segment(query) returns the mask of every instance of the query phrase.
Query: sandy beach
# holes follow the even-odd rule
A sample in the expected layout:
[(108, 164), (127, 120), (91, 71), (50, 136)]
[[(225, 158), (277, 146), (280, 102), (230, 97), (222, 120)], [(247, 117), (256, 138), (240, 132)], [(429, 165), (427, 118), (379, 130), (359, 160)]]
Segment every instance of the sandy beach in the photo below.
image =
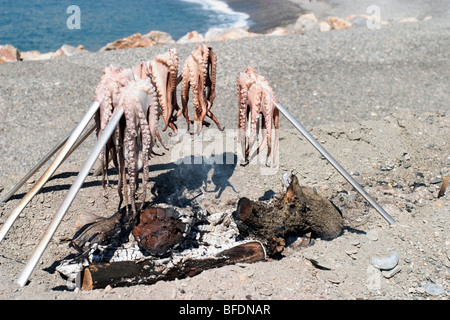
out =
[(314, 12), (319, 19), (329, 16), (347, 17), (354, 14), (372, 14), (372, 10), (367, 9), (374, 5), (380, 8), (381, 19), (386, 20), (393, 20), (402, 17), (415, 17), (420, 20), (431, 15), (434, 19), (443, 20), (448, 20), (450, 13), (450, 6), (447, 0), (441, 0), (430, 2), (425, 2), (418, 0), (397, 0), (393, 1), (385, 0), (376, 1), (364, 0), (353, 1), (341, 0), (335, 0), (331, 1), (325, 0), (318, 0), (314, 1), (304, 0), (288, 0), (301, 7), (306, 11), (310, 12)]
[(283, 27), (291, 25), (295, 23), (299, 15), (309, 12), (313, 12), (318, 19), (325, 19), (330, 16), (334, 16), (344, 18), (354, 15), (374, 14), (370, 6), (375, 5), (380, 9), (380, 15), (382, 20), (391, 21), (395, 19), (409, 17), (414, 17), (420, 20), (426, 17), (432, 17), (439, 20), (448, 20), (450, 13), (450, 6), (448, 1), (442, 0), (425, 3), (419, 0), (410, 1), (404, 0), (391, 1), (385, 0), (375, 2), (368, 0), (349, 1), (343, 0), (330, 1), (324, 0), (283, 0), (279, 1), (263, 0), (251, 0), (247, 1), (233, 0), (226, 1), (233, 10), (247, 13), (252, 23), (249, 29), (253, 32), (264, 33), (277, 27)]
[[(104, 198), (100, 177), (90, 175), (25, 287), (18, 287), (16, 280), (74, 180), (96, 140), (93, 135), (73, 153), (19, 217), (0, 245), (0, 299), (122, 300), (149, 299), (273, 300), (322, 299), (352, 300), (356, 299), (447, 300), (450, 294), (449, 283), (450, 249), (448, 209), (450, 205), (448, 192), (438, 199), (437, 194), (445, 176), (450, 175), (450, 108), (450, 94), (448, 87), (450, 52), (450, 23), (444, 17), (448, 12), (423, 4), (433, 18), (423, 22), (424, 12), (414, 0), (408, 13), (419, 18), (415, 23), (390, 23), (375, 31), (364, 27), (322, 32), (280, 36), (263, 36), (207, 43), (216, 51), (218, 59), (216, 98), (212, 109), (224, 127), (232, 130), (237, 127), (236, 75), (251, 65), (270, 82), (278, 99), (311, 133), (398, 222), (390, 227), (310, 144), (282, 117), (280, 127), (280, 166), (270, 174), (263, 174), (265, 167), (260, 165), (242, 167), (237, 163), (174, 166), (172, 152), (180, 147), (180, 142), (164, 133), (163, 137), (169, 149), (163, 156), (151, 158), (148, 200), (163, 199), (179, 205), (186, 203), (203, 207), (211, 215), (235, 209), (239, 198), (261, 199), (280, 192), (283, 173), (296, 172), (301, 184), (309, 186), (333, 202), (343, 213), (345, 225), (342, 235), (331, 241), (317, 240), (308, 248), (287, 248), (282, 259), (211, 269), (191, 278), (146, 285), (85, 291), (71, 288), (55, 269), (62, 259), (74, 254), (67, 241), (73, 236), (75, 224), (81, 214), (93, 213), (108, 217), (114, 213), (118, 200), (113, 190), (108, 201)], [(78, 123), (92, 102), (94, 91), (104, 67), (110, 64), (129, 67), (176, 47), (182, 64), (199, 43), (190, 43), (104, 52), (94, 52), (44, 61), (28, 61), (0, 64), (0, 195), (5, 193)], [(389, 256), (394, 250), (400, 256), (395, 274), (387, 275), (371, 267), (371, 258)], [(0, 224), (4, 223), (10, 213), (42, 173), (43, 169), (0, 208)], [(335, 13), (350, 14), (349, 7), (343, 5), (322, 11), (326, 15)], [(310, 263), (312, 258), (328, 263), (330, 269), (321, 269)], [(251, 1), (260, 4), (264, 10), (249, 15), (268, 14), (273, 10), (263, 6), (266, 1)], [(178, 122), (181, 131), (186, 128), (182, 117)], [(111, 183), (116, 183), (117, 175), (111, 171)], [(304, 5), (299, 10), (308, 10), (308, 3), (293, 1)], [(393, 19), (402, 13), (398, 11), (389, 13)], [(259, 28), (273, 28), (268, 22)], [(293, 22), (286, 11), (286, 21)], [(234, 153), (236, 149), (221, 151)]]

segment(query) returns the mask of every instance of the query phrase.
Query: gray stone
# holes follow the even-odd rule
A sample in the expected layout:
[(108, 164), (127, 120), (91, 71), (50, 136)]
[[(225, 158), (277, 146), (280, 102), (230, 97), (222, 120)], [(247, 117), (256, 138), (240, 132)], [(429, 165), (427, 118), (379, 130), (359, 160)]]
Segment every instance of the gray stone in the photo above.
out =
[(317, 256), (310, 257), (306, 256), (304, 257), (309, 260), (314, 266), (320, 269), (331, 270), (332, 268), (332, 266), (326, 262), (319, 260)]
[(388, 270), (384, 270), (381, 272), (384, 277), (389, 279), (390, 278), (394, 276), (396, 274), (401, 271), (401, 269), (398, 265), (393, 268), (394, 269)]
[(297, 20), (293, 29), (293, 32), (297, 34), (302, 34), (312, 32), (319, 32), (320, 28), (317, 19), (314, 15), (315, 14), (305, 14), (300, 16)]
[(371, 230), (366, 233), (366, 237), (370, 240), (373, 241), (377, 241), (378, 239), (378, 231), (374, 229), (372, 230)]
[(390, 270), (392, 269), (398, 264), (399, 260), (399, 256), (397, 252), (393, 252), (390, 256), (386, 257), (376, 258), (372, 257), (371, 260), (371, 264), (375, 267), (381, 270)]
[(436, 296), (443, 294), (445, 292), (442, 286), (429, 282), (427, 282), (424, 288), (426, 293), (431, 295)]

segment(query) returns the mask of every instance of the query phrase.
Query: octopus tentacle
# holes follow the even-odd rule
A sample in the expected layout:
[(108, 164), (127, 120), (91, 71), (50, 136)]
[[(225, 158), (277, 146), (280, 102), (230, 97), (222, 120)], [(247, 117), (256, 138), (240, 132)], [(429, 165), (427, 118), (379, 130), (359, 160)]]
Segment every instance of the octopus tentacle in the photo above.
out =
[[(216, 116), (209, 110), (208, 110), (206, 114), (208, 117), (212, 119), (217, 126), (220, 131), (223, 131), (225, 128), (221, 126)], [(206, 126), (210, 126), (208, 125), (210, 124), (205, 121), (203, 121), (203, 125), (204, 123)]]
[(237, 88), (238, 92), (239, 114), (239, 120), (238, 124), (239, 134), (238, 140), (241, 144), (242, 152), (244, 158), (241, 162), (241, 165), (245, 165), (249, 163), (249, 148), (247, 145), (247, 139), (246, 135), (247, 125), (247, 120), (248, 118), (252, 119), (256, 116), (250, 116), (251, 111), (255, 108), (250, 107), (254, 105), (254, 101), (255, 99), (254, 94), (249, 94), (250, 88), (256, 83), (256, 79), (253, 76), (253, 72), (251, 68), (247, 68), (246, 72), (240, 72), (237, 79), (238, 84)]
[(177, 119), (173, 116), (173, 112), (179, 109), (174, 92), (176, 89), (176, 81), (178, 74), (178, 55), (176, 50), (171, 50), (166, 54), (158, 56), (150, 62), (150, 66), (152, 79), (156, 86), (160, 103), (163, 113), (163, 117), (165, 121), (165, 126), (164, 131), (169, 127), (173, 128), (173, 122)]
[(247, 106), (247, 99), (248, 95), (247, 93), (248, 89), (242, 81), (246, 74), (240, 73), (237, 79), (237, 85), (238, 105), (239, 109), (238, 130), (238, 141), (241, 145), (242, 153), (243, 157), (244, 157), (241, 163), (243, 165), (247, 164), (246, 149), (246, 135), (247, 111), (248, 111)]
[(250, 162), (254, 157), (258, 155), (260, 151), (265, 149), (267, 146), (267, 157), (269, 157), (271, 152), (271, 127), (272, 129), (271, 116), (272, 111), (270, 108), (272, 103), (271, 100), (271, 96), (269, 92), (265, 91), (263, 94), (263, 104), (260, 112), (264, 115), (263, 126), (262, 124), (263, 130), (263, 139), (260, 145), (256, 150), (252, 156)]
[[(137, 159), (136, 154), (136, 139), (138, 135), (136, 130), (135, 117), (129, 99), (125, 96), (122, 105), (124, 109), (124, 114), (126, 121), (126, 125), (124, 135), (124, 151), (125, 155), (126, 165), (128, 169), (128, 183), (130, 191), (131, 197), (131, 207), (133, 214), (136, 212), (135, 204), (134, 200), (134, 196), (136, 188), (136, 163)], [(129, 206), (128, 197), (126, 197), (126, 205)]]
[(275, 109), (273, 113), (273, 120), (275, 132), (274, 143), (273, 153), (272, 166), (275, 166), (276, 162), (276, 157), (278, 152), (279, 138), (279, 112), (278, 108), (275, 107)]
[(189, 65), (188, 61), (186, 61), (183, 67), (182, 72), (182, 84), (181, 93), (182, 109), (183, 115), (185, 118), (187, 123), (188, 133), (189, 131), (190, 123), (194, 121), (190, 119), (188, 115), (188, 109), (189, 91), (190, 87), (189, 76)]
[(146, 116), (150, 130), (151, 140), (151, 145), (152, 149), (155, 146), (157, 137), (159, 133), (157, 135), (157, 125), (159, 118), (159, 106), (157, 93), (153, 84), (153, 82), (151, 82), (152, 85), (148, 87), (147, 112)]
[(209, 96), (206, 98), (210, 101), (210, 105), (209, 108), (211, 108), (214, 100), (215, 98), (216, 76), (217, 57), (213, 50), (209, 50), (210, 68), (210, 87)]
[(138, 113), (139, 126), (141, 131), (142, 147), (142, 163), (143, 167), (142, 200), (140, 209), (141, 211), (145, 203), (147, 187), (148, 178), (149, 174), (148, 163), (148, 155), (152, 148), (152, 144), (151, 143), (152, 139), (150, 129), (148, 123), (140, 105), (135, 106), (141, 110)]
[[(248, 91), (249, 99), (248, 97), (250, 108), (250, 134), (248, 146), (246, 150), (246, 156), (248, 156), (253, 147), (255, 141), (258, 134), (258, 119), (261, 112), (262, 97), (263, 91), (261, 86), (257, 84), (253, 84)], [(253, 156), (249, 159), (249, 163), (252, 160)]]
[(191, 75), (191, 81), (194, 81), (194, 85), (192, 86), (193, 92), (193, 103), (196, 111), (195, 114), (195, 120), (197, 124), (197, 128), (196, 133), (198, 134), (201, 130), (203, 123), (205, 117), (208, 109), (208, 105), (207, 105), (205, 92), (206, 72), (206, 66), (203, 59), (197, 63), (201, 66), (201, 70), (197, 73), (193, 72), (189, 75)]

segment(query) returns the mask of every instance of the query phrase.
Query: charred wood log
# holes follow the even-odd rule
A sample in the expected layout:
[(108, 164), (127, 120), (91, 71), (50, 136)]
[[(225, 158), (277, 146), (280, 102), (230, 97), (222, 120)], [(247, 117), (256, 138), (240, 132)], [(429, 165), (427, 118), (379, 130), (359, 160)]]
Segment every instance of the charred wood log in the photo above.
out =
[(127, 238), (132, 229), (134, 224), (134, 220), (129, 220), (126, 214), (125, 207), (122, 210), (118, 211), (109, 218), (97, 217), (88, 217), (94, 220), (86, 224), (77, 230), (70, 244), (74, 248), (83, 253), (90, 249), (93, 244), (106, 245), (106, 244), (117, 245), (122, 242)]
[[(113, 287), (141, 284), (152, 284), (162, 280), (166, 281), (194, 276), (205, 270), (237, 263), (250, 263), (266, 259), (266, 252), (261, 242), (253, 241), (231, 247), (218, 253), (217, 249), (207, 250), (193, 247), (191, 227), (199, 221), (193, 212), (180, 213), (173, 207), (158, 207), (144, 209), (137, 216), (135, 221), (127, 220), (126, 210), (121, 210), (109, 218), (99, 218), (95, 216), (90, 216), (80, 221), (86, 223), (77, 233), (72, 242), (72, 246), (77, 247), (82, 254), (73, 259), (64, 261), (58, 268), (59, 272), (71, 281), (75, 281), (76, 286), (85, 290), (105, 287), (109, 285)], [(131, 231), (134, 239), (130, 240), (129, 235)], [(229, 244), (221, 247), (228, 248)], [(185, 247), (190, 249), (180, 249)]]
[(96, 264), (92, 264), (86, 267), (81, 273), (81, 289), (86, 290), (104, 288), (109, 285), (112, 287), (117, 287), (130, 286), (140, 284), (152, 284), (162, 280), (166, 281), (194, 276), (207, 269), (216, 268), (237, 263), (251, 263), (264, 260), (266, 259), (266, 254), (263, 246), (258, 242), (254, 241), (238, 245), (229, 249), (223, 251), (213, 257), (203, 258), (188, 258), (173, 260), (169, 263), (161, 264), (159, 260), (145, 259), (138, 261), (127, 261)]
[(290, 184), (285, 193), (280, 198), (276, 199), (270, 204), (253, 201), (247, 198), (242, 198), (238, 201), (237, 210), (232, 214), (242, 235), (248, 237), (260, 240), (265, 245), (269, 255), (274, 256), (282, 252), (285, 246), (286, 237), (294, 235), (300, 236), (306, 233), (311, 232), (313, 236), (328, 239), (336, 238), (341, 233), (343, 226), (343, 218), (339, 211), (330, 201), (318, 194), (311, 188), (299, 185), (297, 176), (292, 175)]

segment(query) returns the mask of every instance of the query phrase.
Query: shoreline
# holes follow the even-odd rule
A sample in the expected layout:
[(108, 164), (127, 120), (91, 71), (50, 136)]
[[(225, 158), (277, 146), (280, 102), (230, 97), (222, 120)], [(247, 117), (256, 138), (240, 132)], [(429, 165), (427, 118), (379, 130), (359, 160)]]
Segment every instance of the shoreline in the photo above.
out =
[[(146, 34), (147, 30), (135, 34), (146, 38), (152, 32), (164, 34), (164, 38), (162, 42), (155, 41), (150, 37), (153, 43), (149, 45), (144, 43), (149, 39), (144, 39), (143, 44), (136, 47), (145, 47), (156, 44), (181, 43), (180, 39), (187, 40), (191, 42), (217, 40), (205, 37), (208, 33), (221, 36), (226, 32), (239, 29), (231, 38), (242, 37), (255, 34), (264, 35), (274, 31), (280, 35), (292, 33), (292, 29), (300, 16), (307, 14), (313, 14), (318, 21), (326, 21), (330, 15), (342, 19), (359, 16), (356, 22), (357, 25), (364, 24), (367, 17), (367, 8), (370, 3), (370, 0), (362, 0), (357, 4), (350, 4), (343, 0), (337, 0), (332, 3), (327, 0), (314, 1), (304, 0), (281, 0), (277, 1), (267, 0), (220, 0), (226, 4), (229, 10), (247, 15), (247, 26), (223, 28), (217, 28), (212, 26), (205, 32), (194, 30), (189, 30), (182, 38), (175, 37), (169, 32), (164, 32), (157, 28), (151, 30)], [(445, 20), (450, 16), (442, 11), (439, 4), (423, 4), (416, 0), (412, 2), (411, 8), (407, 9), (400, 3), (391, 3), (387, 0), (381, 0), (381, 20), (386, 24), (395, 21), (415, 22), (432, 19)], [(28, 52), (31, 56), (44, 55), (51, 58), (59, 55), (54, 51), (22, 50), (12, 43), (0, 43), (0, 47), (10, 45), (20, 52)], [(56, 51), (67, 51), (67, 47), (76, 54), (75, 48), (85, 51), (83, 42), (77, 43), (66, 41)], [(114, 39), (112, 43), (129, 38), (134, 35), (130, 34), (123, 39)], [(88, 49), (89, 52), (96, 52), (101, 50), (92, 50)], [(102, 46), (106, 46), (110, 43), (105, 42)], [(9, 60), (2, 61), (0, 56), (0, 62), (4, 62)], [(231, 39), (228, 35), (225, 39)], [(285, 29), (284, 31), (276, 29)], [(320, 31), (328, 31), (328, 29)]]
[[(0, 43), (0, 48), (7, 47), (0, 53), (0, 62), (12, 62), (22, 60), (43, 60), (52, 59), (61, 56), (70, 56), (84, 52), (98, 52), (102, 51), (111, 44), (126, 42), (125, 46), (121, 48), (107, 49), (105, 50), (112, 50), (141, 47), (148, 47), (161, 44), (194, 42), (209, 41), (217, 41), (229, 39), (233, 39), (255, 35), (265, 35), (279, 29), (291, 29), (299, 17), (307, 12), (300, 5), (288, 0), (281, 0), (277, 1), (267, 0), (249, 0), (245, 1), (237, 0), (222, 0), (232, 11), (248, 15), (246, 26), (240, 27), (221, 28), (211, 27), (204, 33), (200, 33), (196, 30), (190, 30), (185, 35), (180, 38), (175, 39), (172, 34), (155, 29), (151, 30), (147, 33), (135, 33), (108, 43), (104, 43), (100, 49), (93, 51), (85, 49), (83, 43), (70, 44), (70, 43), (63, 43), (56, 51), (42, 52), (35, 49), (22, 51), (10, 43)], [(5, 50), (8, 50), (6, 59), (2, 56)], [(288, 31), (281, 31), (281, 34), (286, 34)]]
[(250, 31), (256, 33), (265, 33), (278, 27), (285, 27), (296, 22), (300, 15), (301, 15), (307, 12), (300, 5), (288, 0), (280, 0), (276, 1), (268, 0), (251, 0), (247, 1), (233, 0), (224, 0), (233, 11), (245, 13), (249, 15), (249, 24), (248, 26)]
[[(49, 26), (45, 32), (27, 34), (23, 32), (9, 32), (22, 25), (17, 21), (11, 20), (6, 21), (7, 26), (12, 30), (0, 28), (5, 34), (0, 40), (0, 46), (9, 44), (24, 52), (28, 51), (51, 52), (56, 50), (65, 44), (76, 47), (80, 44), (90, 51), (97, 51), (103, 46), (112, 41), (137, 33), (145, 34), (155, 30), (167, 33), (176, 41), (188, 33), (196, 30), (203, 35), (210, 30), (216, 28), (224, 29), (237, 28), (251, 28), (252, 32), (263, 32), (289, 23), (295, 20), (302, 11), (299, 6), (287, 0), (276, 1), (266, 0), (214, 0), (210, 1), (185, 1), (199, 4), (196, 11), (205, 10), (206, 18), (199, 20), (202, 16), (200, 12), (198, 17), (194, 14), (192, 21), (189, 15), (183, 19), (190, 19), (182, 24), (165, 20), (158, 20), (150, 24), (142, 23), (117, 25), (105, 23), (100, 33), (93, 30), (94, 24), (90, 15), (93, 8), (85, 4), (83, 8), (83, 27), (70, 33), (59, 31), (66, 28), (65, 16), (58, 15), (60, 11), (55, 11), (55, 6), (50, 6), (50, 18), (58, 18), (58, 25), (53, 24)], [(165, 6), (161, 9), (170, 16), (170, 9), (175, 9), (179, 15), (184, 6), (184, 2), (171, 0), (169, 8)], [(31, 23), (38, 24), (45, 23), (44, 18), (49, 17), (37, 15)], [(106, 8), (106, 14), (112, 13), (113, 8)], [(282, 13), (276, 16), (270, 15), (271, 11)], [(15, 16), (13, 11), (10, 16)]]

